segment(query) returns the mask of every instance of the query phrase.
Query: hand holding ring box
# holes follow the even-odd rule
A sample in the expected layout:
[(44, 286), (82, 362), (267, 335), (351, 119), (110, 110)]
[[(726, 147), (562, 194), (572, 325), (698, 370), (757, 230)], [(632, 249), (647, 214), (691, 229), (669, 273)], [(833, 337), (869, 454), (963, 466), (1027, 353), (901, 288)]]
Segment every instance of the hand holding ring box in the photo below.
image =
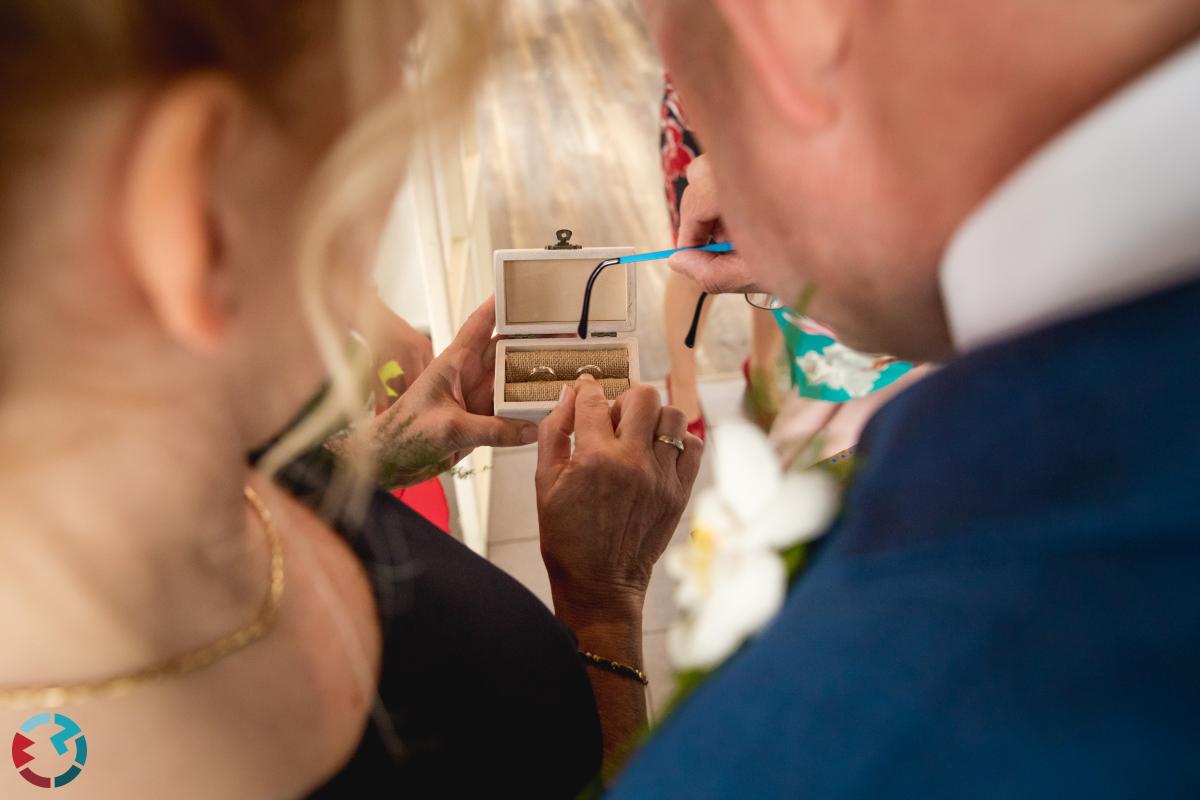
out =
[(584, 248), (570, 243), (570, 231), (558, 231), (558, 244), (540, 249), (499, 250), (494, 253), (497, 332), (507, 338), (497, 342), (494, 394), (495, 415), (540, 422), (555, 406), (562, 386), (585, 372), (597, 378), (610, 402), (640, 380), (637, 340), (629, 335), (636, 327), (636, 271), (631, 265), (620, 264), (607, 268), (596, 281), (592, 292), (588, 340), (578, 338), (580, 308), (589, 276), (600, 261), (634, 254), (631, 247)]

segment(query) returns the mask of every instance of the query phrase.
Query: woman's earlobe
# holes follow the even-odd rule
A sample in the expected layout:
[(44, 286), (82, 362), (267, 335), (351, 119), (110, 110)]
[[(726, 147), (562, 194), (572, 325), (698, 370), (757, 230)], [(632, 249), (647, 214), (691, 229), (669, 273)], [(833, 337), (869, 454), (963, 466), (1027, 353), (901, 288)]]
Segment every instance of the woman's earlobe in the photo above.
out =
[(217, 350), (224, 339), (233, 305), (229, 276), (224, 273), (223, 239), (211, 189), (216, 162), (214, 142), (220, 140), (222, 126), (229, 125), (231, 107), (240, 101), (240, 94), (228, 82), (216, 77), (198, 77), (179, 82), (157, 94), (142, 117), (125, 168), (121, 199), (122, 257), (162, 330), (182, 346), (205, 354)]

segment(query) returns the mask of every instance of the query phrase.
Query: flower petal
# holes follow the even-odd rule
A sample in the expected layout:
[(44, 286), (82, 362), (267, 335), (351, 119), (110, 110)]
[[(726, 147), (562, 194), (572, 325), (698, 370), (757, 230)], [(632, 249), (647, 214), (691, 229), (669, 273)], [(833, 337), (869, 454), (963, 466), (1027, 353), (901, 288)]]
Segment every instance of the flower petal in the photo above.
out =
[(703, 600), (711, 581), (709, 574), (709, 564), (705, 562), (702, 555), (687, 545), (679, 545), (669, 549), (664, 556), (663, 562), (668, 574), (678, 582), (673, 596), (676, 607), (684, 612), (691, 610)]
[(772, 553), (741, 554), (720, 560), (714, 571), (713, 590), (695, 610), (677, 621), (668, 632), (667, 644), (669, 657), (677, 669), (697, 669), (713, 667), (725, 659), (747, 638), (766, 624), (783, 605), (786, 586), (786, 569), (782, 559)]
[(740, 524), (724, 501), (718, 490), (711, 488), (705, 490), (697, 495), (694, 501), (694, 510), (692, 518), (692, 530), (701, 529), (720, 539), (726, 538), (728, 534), (736, 535)]
[(778, 495), (754, 518), (747, 523), (747, 538), (766, 547), (784, 549), (800, 542), (816, 538), (825, 533), (836, 512), (838, 505), (838, 492), (833, 478), (820, 470), (808, 470), (800, 473), (789, 473), (784, 476)]
[(741, 520), (752, 518), (774, 497), (782, 478), (778, 457), (761, 430), (747, 422), (730, 422), (718, 426), (713, 432), (713, 439), (716, 488), (726, 506)]

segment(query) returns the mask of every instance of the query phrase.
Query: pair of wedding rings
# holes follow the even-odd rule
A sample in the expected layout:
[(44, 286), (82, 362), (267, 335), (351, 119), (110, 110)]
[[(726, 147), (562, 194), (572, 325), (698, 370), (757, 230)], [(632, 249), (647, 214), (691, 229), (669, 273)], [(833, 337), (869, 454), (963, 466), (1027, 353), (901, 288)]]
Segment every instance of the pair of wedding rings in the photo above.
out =
[[(559, 380), (560, 379), (556, 371), (551, 367), (543, 365), (539, 365), (530, 370), (528, 374), (528, 380), (537, 381)], [(604, 372), (602, 368), (594, 364), (586, 364), (576, 369), (575, 374), (576, 378), (586, 373), (591, 375), (598, 380), (604, 378)]]

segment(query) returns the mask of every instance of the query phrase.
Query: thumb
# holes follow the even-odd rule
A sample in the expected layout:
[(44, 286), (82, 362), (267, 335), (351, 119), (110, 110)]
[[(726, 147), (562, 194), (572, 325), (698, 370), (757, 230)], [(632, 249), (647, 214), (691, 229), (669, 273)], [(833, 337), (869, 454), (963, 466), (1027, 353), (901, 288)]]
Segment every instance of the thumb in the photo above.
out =
[[(689, 278), (709, 291), (708, 284), (712, 283), (712, 277), (713, 262), (716, 258), (715, 254), (708, 252), (691, 250), (674, 253), (668, 260), (668, 265), (672, 270)], [(722, 293), (718, 291), (714, 292), (709, 293)]]
[(530, 422), (506, 418), (483, 415), (464, 414), (458, 425), (460, 441), (464, 447), (490, 446), (495, 447), (510, 447), (533, 443), (537, 440), (538, 432), (537, 426)]
[(463, 324), (453, 341), (452, 345), (460, 345), (471, 351), (479, 352), (487, 345), (495, 325), (495, 299), (493, 294), (482, 302), (472, 313)]

